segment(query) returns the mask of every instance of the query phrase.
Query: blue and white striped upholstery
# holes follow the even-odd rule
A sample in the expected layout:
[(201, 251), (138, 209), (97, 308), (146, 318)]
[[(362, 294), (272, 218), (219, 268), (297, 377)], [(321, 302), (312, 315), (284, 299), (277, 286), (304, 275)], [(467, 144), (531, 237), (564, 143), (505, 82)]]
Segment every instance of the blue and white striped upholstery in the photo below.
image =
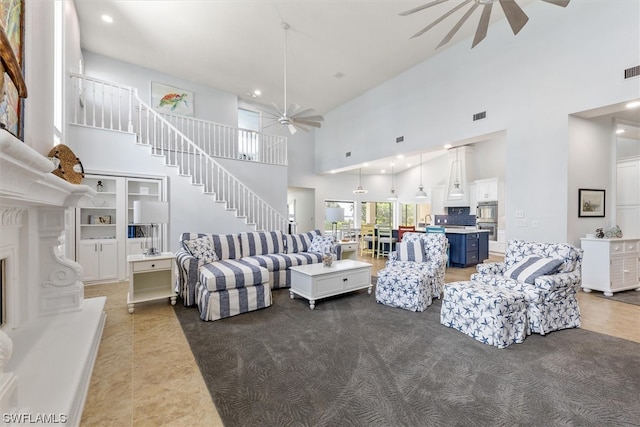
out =
[[(283, 235), (281, 231), (266, 231), (229, 234), (184, 233), (180, 235), (181, 248), (176, 253), (176, 261), (178, 265), (178, 277), (176, 289), (186, 306), (197, 304), (204, 320), (214, 320), (271, 305), (271, 288), (290, 287), (291, 273), (288, 267), (322, 262), (322, 254), (307, 252), (314, 238), (321, 235), (320, 229), (311, 232), (288, 235)], [(201, 263), (189, 252), (187, 242), (204, 237), (209, 238), (213, 243), (213, 250), (219, 259), (208, 263)]]
[(217, 320), (260, 309), (268, 307), (272, 304), (272, 297), (269, 285), (267, 283), (258, 285), (212, 292), (208, 290), (200, 284), (197, 289), (197, 302), (201, 319), (207, 321)]
[(523, 294), (506, 289), (502, 289), (489, 285), (485, 285), (468, 281), (452, 282), (445, 285), (440, 320), (441, 324), (458, 330), (481, 342), (501, 348), (505, 348), (513, 343), (521, 343), (526, 339), (528, 326), (526, 305)]
[(424, 248), (421, 240), (416, 241), (408, 242), (401, 242), (396, 244), (397, 257), (399, 261), (406, 261), (425, 262), (426, 258)]
[(322, 235), (321, 231), (317, 229), (312, 231), (304, 233), (292, 234), (288, 234), (284, 235), (285, 245), (285, 249), (287, 254), (302, 252), (307, 252), (312, 242), (314, 237)]
[(203, 265), (200, 269), (200, 282), (208, 291), (218, 291), (244, 287), (254, 286), (260, 284), (268, 283), (269, 277), (268, 271), (264, 268), (254, 265), (249, 264), (240, 260), (220, 260)]
[[(486, 284), (499, 288), (519, 292), (524, 296), (527, 304), (527, 312), (529, 333), (538, 333), (542, 335), (556, 330), (580, 327), (581, 319), (576, 293), (581, 283), (582, 250), (566, 243), (543, 243), (518, 240), (510, 240), (507, 245), (504, 262), (478, 264), (476, 268), (477, 272), (471, 276), (471, 281)], [(530, 256), (560, 259), (562, 263), (556, 273), (539, 276), (533, 280), (533, 285), (505, 276), (508, 269), (512, 268)]]
[(284, 252), (284, 243), (282, 231), (271, 231), (269, 232), (261, 231), (259, 232), (253, 232), (241, 233), (240, 237), (242, 248), (242, 258), (257, 255), (274, 254)]
[(259, 255), (243, 258), (241, 261), (266, 268), (269, 272), (269, 279), (272, 289), (276, 289), (286, 287), (290, 287), (290, 273), (289, 268), (292, 266), (304, 265), (314, 263), (318, 263), (322, 261), (322, 254), (309, 252), (303, 252), (299, 253), (286, 253)]
[(214, 251), (219, 260), (230, 259), (239, 259), (242, 257), (240, 235), (238, 234), (219, 234), (197, 233), (183, 233), (180, 238), (180, 242), (183, 248), (188, 249), (185, 244), (185, 241), (192, 240), (202, 237), (208, 236), (212, 239)]

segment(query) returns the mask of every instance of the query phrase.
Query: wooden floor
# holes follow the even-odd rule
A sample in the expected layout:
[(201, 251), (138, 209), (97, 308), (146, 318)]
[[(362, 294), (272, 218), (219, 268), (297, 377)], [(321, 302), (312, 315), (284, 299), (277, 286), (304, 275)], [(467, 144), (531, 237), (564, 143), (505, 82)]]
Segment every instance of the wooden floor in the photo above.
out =
[[(127, 282), (85, 286), (85, 297), (107, 296), (105, 329), (94, 369), (81, 426), (223, 426), (208, 392), (174, 312), (167, 302), (160, 301), (137, 304), (134, 315), (127, 312)], [(580, 292), (578, 296), (582, 317), (582, 328), (634, 341), (640, 343), (640, 307), (601, 298), (595, 292), (589, 294)], [(458, 269), (449, 267), (446, 274), (446, 282), (468, 280), (475, 268)], [(385, 258), (373, 259), (368, 255), (360, 259), (372, 263), (374, 273), (384, 267)], [(500, 257), (492, 256), (489, 261), (500, 261)]]

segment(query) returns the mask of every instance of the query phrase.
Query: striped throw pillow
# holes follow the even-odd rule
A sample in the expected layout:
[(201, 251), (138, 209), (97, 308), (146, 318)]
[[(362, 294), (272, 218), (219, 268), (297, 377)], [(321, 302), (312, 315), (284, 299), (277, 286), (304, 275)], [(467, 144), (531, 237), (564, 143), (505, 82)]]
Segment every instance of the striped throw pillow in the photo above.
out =
[(533, 256), (529, 256), (519, 261), (505, 271), (504, 276), (526, 283), (533, 284), (536, 278), (543, 275), (554, 274), (564, 262), (562, 260), (554, 258), (545, 258)]
[(398, 243), (396, 246), (399, 261), (406, 261), (425, 262), (426, 258), (424, 250), (423, 241), (418, 239), (417, 241), (405, 242)]

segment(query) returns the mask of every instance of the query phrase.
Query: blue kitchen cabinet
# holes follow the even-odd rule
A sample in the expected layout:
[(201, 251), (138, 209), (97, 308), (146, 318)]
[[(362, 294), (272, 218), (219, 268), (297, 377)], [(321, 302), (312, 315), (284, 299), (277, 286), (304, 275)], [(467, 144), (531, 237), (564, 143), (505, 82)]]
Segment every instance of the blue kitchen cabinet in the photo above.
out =
[(450, 266), (462, 268), (475, 265), (488, 259), (488, 233), (484, 232), (460, 233), (448, 233), (446, 235), (449, 241), (450, 247)]

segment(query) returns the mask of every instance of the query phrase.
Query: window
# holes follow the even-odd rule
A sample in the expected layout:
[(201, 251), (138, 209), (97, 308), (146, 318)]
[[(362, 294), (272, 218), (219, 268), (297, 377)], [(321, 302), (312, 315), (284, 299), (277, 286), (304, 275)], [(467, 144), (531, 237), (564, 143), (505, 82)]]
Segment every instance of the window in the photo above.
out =
[(393, 226), (393, 202), (362, 202), (361, 205), (362, 211), (362, 215), (361, 217), (362, 223), (387, 224)]
[(400, 225), (405, 226), (415, 226), (415, 210), (416, 204), (408, 204), (400, 203), (400, 214), (401, 216), (400, 221)]
[(261, 120), (261, 116), (260, 112), (241, 108), (238, 108), (238, 158), (246, 160), (258, 161), (260, 140)]

